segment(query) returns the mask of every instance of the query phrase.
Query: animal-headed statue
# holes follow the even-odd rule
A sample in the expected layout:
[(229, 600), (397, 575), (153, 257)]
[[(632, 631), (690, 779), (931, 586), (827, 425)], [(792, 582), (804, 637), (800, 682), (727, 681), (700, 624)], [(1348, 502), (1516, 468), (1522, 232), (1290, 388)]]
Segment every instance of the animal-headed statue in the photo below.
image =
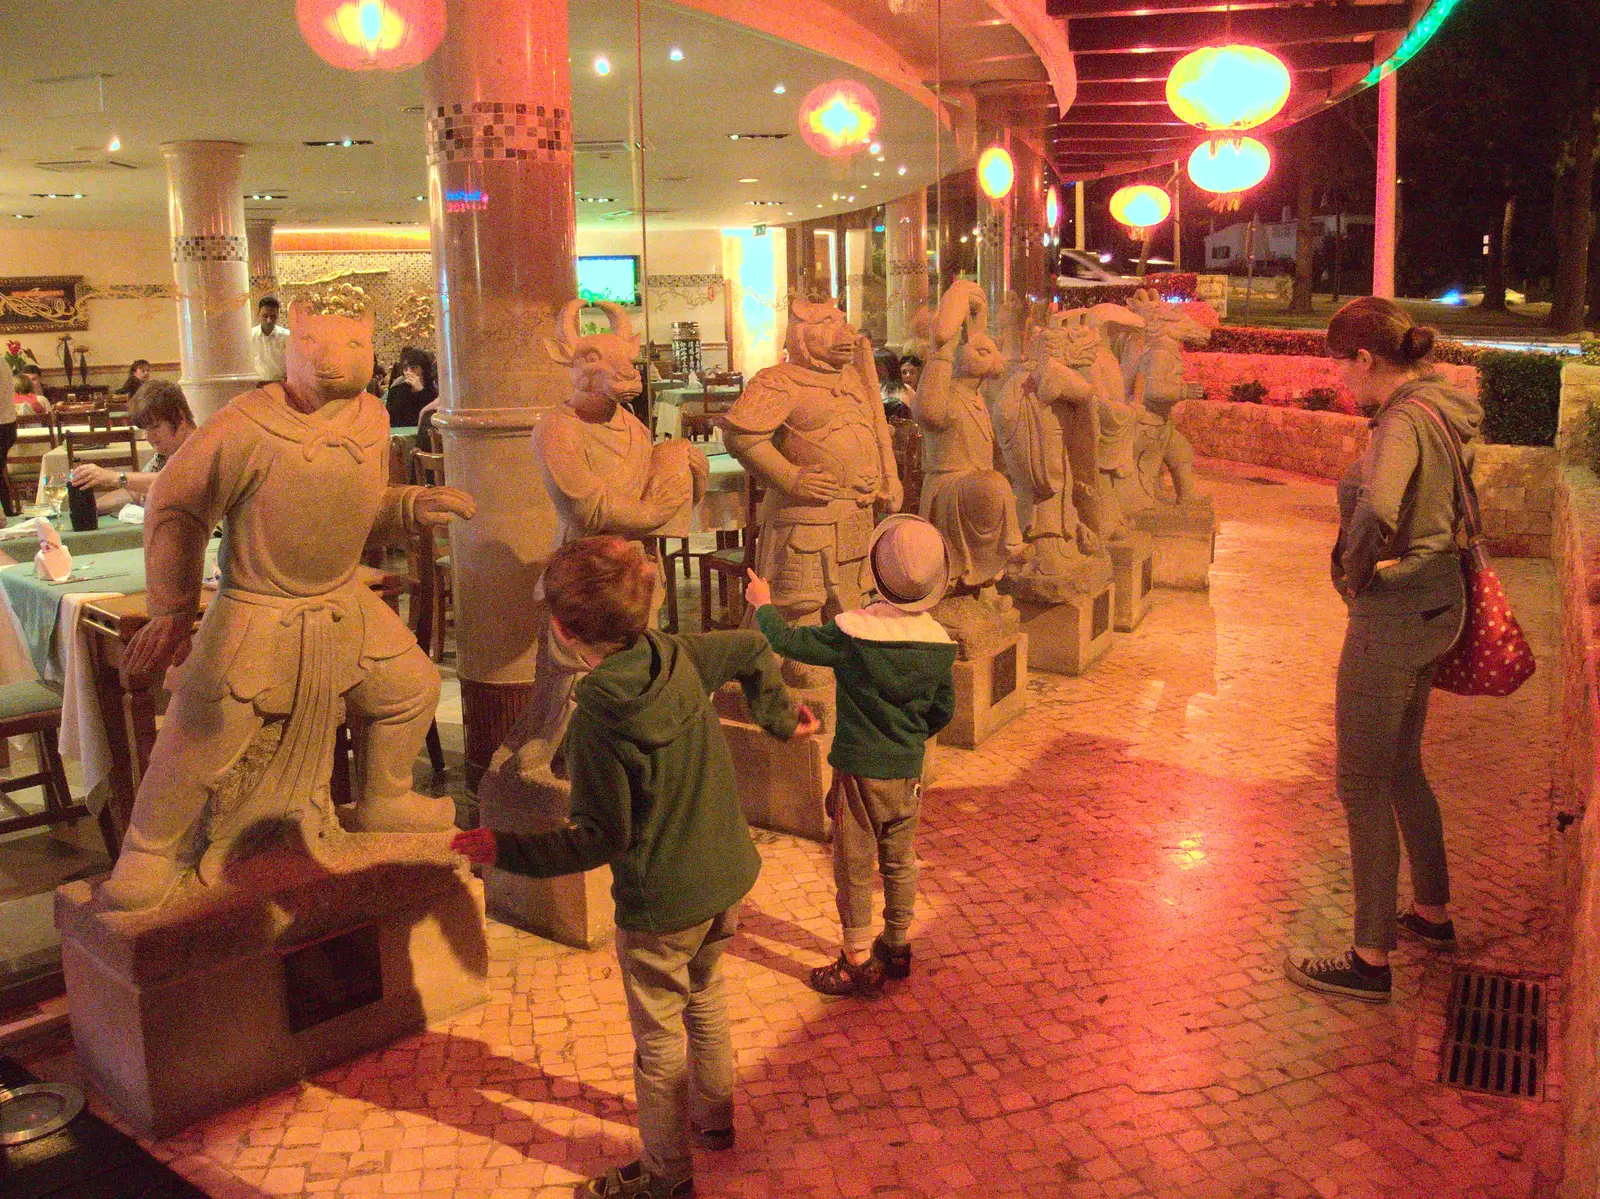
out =
[(1123, 507), (1134, 512), (1164, 499), (1159, 482), (1164, 469), (1170, 477), (1176, 504), (1184, 504), (1194, 496), (1194, 449), (1172, 421), (1172, 411), (1183, 395), (1183, 348), (1203, 346), (1209, 341), (1210, 330), (1182, 306), (1164, 301), (1156, 291), (1140, 289), (1128, 302), (1128, 308), (1145, 322), (1122, 346), (1121, 363), (1127, 391), (1139, 409), (1138, 433), (1135, 440), (1136, 472), (1122, 492)]
[(1016, 513), (1016, 502), (1009, 479), (994, 468), (997, 435), (981, 387), (1006, 372), (1006, 363), (987, 329), (988, 303), (982, 289), (970, 281), (958, 281), (944, 294), (932, 331), (933, 349), (910, 407), (923, 435), (923, 483), (919, 513), (942, 531), (949, 551), (953, 594), (989, 591), (1011, 563), (1027, 556)]

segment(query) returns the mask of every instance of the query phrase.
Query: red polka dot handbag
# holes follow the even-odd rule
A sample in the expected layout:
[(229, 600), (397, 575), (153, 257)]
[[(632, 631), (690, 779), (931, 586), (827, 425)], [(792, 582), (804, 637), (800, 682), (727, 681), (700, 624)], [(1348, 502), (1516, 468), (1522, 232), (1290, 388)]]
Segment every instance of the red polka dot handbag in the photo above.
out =
[(1487, 552), (1478, 499), (1470, 474), (1465, 470), (1461, 443), (1455, 430), (1432, 405), (1416, 399), (1416, 406), (1425, 411), (1443, 434), (1452, 458), (1467, 544), (1461, 552), (1467, 607), (1463, 629), (1456, 643), (1436, 664), (1433, 687), (1452, 693), (1473, 696), (1508, 696), (1536, 672), (1535, 658), (1514, 615)]

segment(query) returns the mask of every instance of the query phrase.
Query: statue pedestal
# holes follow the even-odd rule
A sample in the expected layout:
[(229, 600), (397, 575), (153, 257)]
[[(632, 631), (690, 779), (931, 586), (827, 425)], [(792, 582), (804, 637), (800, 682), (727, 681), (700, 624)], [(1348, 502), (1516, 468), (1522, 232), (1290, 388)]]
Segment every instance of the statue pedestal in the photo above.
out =
[(1026, 706), (1029, 640), (1026, 634), (1015, 634), (1001, 646), (972, 659), (958, 659), (954, 664), (955, 713), (951, 722), (938, 736), (938, 742), (967, 749), (974, 749), (1001, 727), (1022, 714)]
[(1134, 631), (1149, 609), (1149, 596), (1154, 584), (1154, 541), (1149, 535), (1134, 531), (1124, 540), (1111, 543), (1106, 547), (1111, 559), (1114, 589), (1114, 628), (1119, 631)]
[(1029, 666), (1034, 670), (1074, 676), (1082, 675), (1111, 645), (1115, 584), (1108, 578), (1090, 593), (1070, 597), (1059, 603), (1044, 605), (1019, 601), (1018, 605), (1029, 650)]
[(831, 839), (832, 823), (823, 804), (832, 781), (832, 769), (826, 761), (833, 737), (827, 732), (800, 740), (779, 741), (752, 723), (724, 716), (720, 723), (732, 754), (742, 810), (750, 825), (825, 843)]
[(103, 908), (87, 880), (68, 883), (56, 891), (56, 912), (75, 1048), (91, 1081), (140, 1136), (158, 1138), (483, 1002), (487, 969), (482, 890), (461, 860), (447, 851), (448, 835), (359, 834), (339, 839), (315, 861), (298, 848), (276, 847), (229, 866), (223, 880), (211, 888), (191, 886), (157, 909), (131, 913)]
[(1133, 521), (1136, 527), (1154, 539), (1153, 581), (1156, 586), (1178, 589), (1204, 591), (1209, 589), (1209, 569), (1214, 560), (1217, 523), (1211, 496), (1197, 496), (1181, 506), (1158, 504), (1135, 515)]
[[(606, 941), (614, 931), (614, 905), (610, 892), (610, 868), (600, 867), (583, 873), (544, 879), (527, 877), (491, 867), (484, 873), (484, 887), (487, 912), (501, 922), (571, 947), (591, 949)], [(537, 796), (535, 803), (512, 802), (497, 788), (480, 787), (480, 822), (483, 826), (514, 833), (535, 833), (552, 827), (549, 814), (570, 810), (568, 784), (551, 778), (544, 786), (548, 793)]]

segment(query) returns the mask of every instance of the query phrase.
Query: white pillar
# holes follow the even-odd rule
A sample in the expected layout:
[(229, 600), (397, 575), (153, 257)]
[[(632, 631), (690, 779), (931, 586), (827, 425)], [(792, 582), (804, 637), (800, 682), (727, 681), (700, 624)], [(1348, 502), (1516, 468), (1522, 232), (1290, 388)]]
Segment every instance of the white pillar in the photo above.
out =
[(1378, 87), (1378, 121), (1373, 274), (1372, 295), (1392, 298), (1395, 293), (1395, 264), (1397, 209), (1397, 72), (1391, 72), (1380, 80)]
[(249, 349), (250, 295), (247, 242), (241, 181), (244, 145), (226, 141), (181, 141), (162, 145), (168, 180), (169, 223), (175, 283), (178, 294), (178, 317), (182, 373), (180, 381), (196, 420), (202, 422), (234, 396), (254, 386), (255, 374)]
[(273, 249), (273, 236), (276, 222), (274, 218), (254, 217), (247, 220), (246, 226), (249, 282), (251, 301), (251, 315), (253, 320), (256, 305), (262, 297), (275, 294), (278, 287)]
[(1085, 211), (1085, 183), (1080, 180), (1075, 185), (1075, 248), (1079, 250), (1086, 250)]
[(852, 228), (845, 231), (846, 276), (845, 281), (847, 319), (853, 328), (860, 330), (865, 314), (865, 293), (867, 262), (869, 242), (869, 230), (865, 228)]
[(886, 205), (887, 331), (886, 342), (891, 347), (899, 347), (913, 336), (913, 317), (927, 298), (926, 187), (915, 191)]

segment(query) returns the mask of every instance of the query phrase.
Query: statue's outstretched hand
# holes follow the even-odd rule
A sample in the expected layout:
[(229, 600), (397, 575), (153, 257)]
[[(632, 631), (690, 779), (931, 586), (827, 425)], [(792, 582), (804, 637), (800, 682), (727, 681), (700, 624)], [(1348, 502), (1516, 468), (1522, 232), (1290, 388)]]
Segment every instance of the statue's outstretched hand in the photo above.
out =
[(153, 617), (136, 632), (129, 645), (124, 667), (131, 676), (142, 676), (163, 672), (170, 666), (181, 665), (187, 658), (191, 647), (194, 618), (191, 613), (177, 613)]
[(476, 513), (476, 504), (472, 497), (463, 490), (453, 487), (429, 487), (416, 499), (413, 511), (417, 524), (435, 527), (446, 525), (452, 518), (471, 519)]

